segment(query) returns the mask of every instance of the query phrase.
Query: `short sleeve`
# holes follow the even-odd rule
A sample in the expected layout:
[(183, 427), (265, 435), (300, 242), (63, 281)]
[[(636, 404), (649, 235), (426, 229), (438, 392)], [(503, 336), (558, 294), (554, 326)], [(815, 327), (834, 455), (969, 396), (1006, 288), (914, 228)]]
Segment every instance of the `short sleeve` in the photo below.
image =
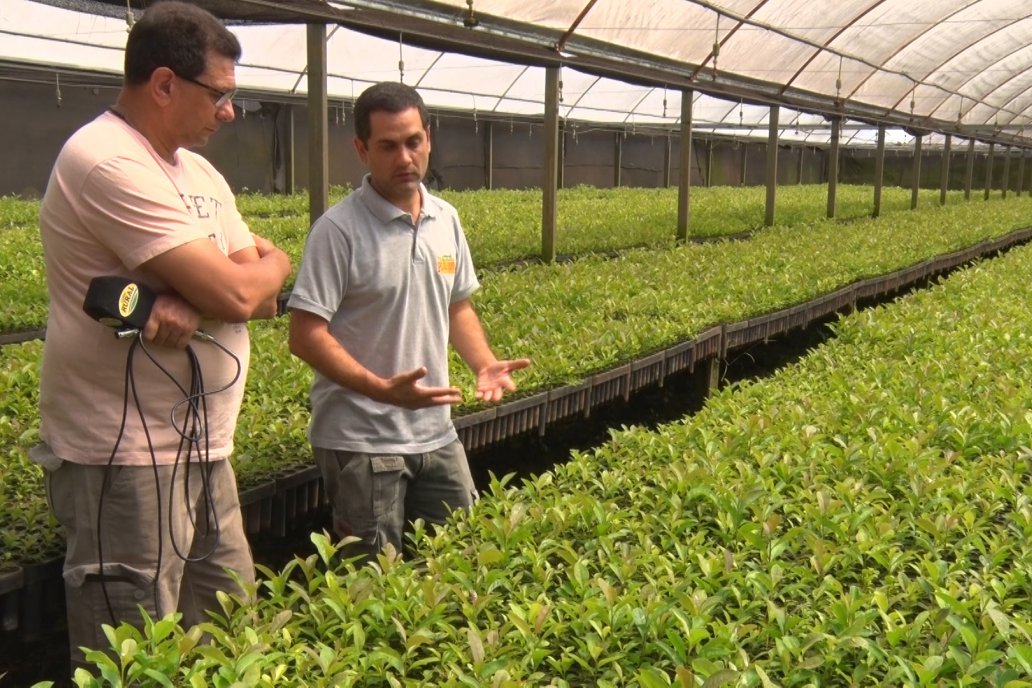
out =
[(78, 199), (81, 219), (99, 242), (115, 253), (127, 268), (135, 269), (150, 259), (171, 249), (206, 236), (198, 227), (173, 183), (156, 168), (128, 158), (115, 157), (98, 164), (85, 178)]
[(287, 307), (311, 312), (330, 322), (348, 289), (348, 267), (351, 261), (352, 247), (342, 228), (325, 216), (316, 221), (309, 233), (302, 258)]
[(458, 217), (455, 215), (454, 220), (455, 242), (457, 251), (455, 280), (452, 288), (451, 303), (456, 303), (467, 299), (481, 287), (476, 274), (469, 247)]

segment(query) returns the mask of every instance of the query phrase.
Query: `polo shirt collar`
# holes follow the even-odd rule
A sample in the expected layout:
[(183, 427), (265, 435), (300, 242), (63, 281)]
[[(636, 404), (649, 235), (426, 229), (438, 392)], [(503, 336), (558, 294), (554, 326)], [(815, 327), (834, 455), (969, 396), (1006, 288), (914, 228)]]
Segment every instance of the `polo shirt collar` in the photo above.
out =
[[(362, 201), (374, 216), (383, 223), (387, 224), (401, 218), (410, 218), (409, 214), (394, 205), (380, 195), (371, 184), (371, 175), (367, 173), (363, 178), (362, 184), (358, 191)], [(420, 183), (419, 190), (421, 198), (421, 217), (432, 219), (436, 217), (440, 210), (440, 205), (437, 199), (428, 193), (424, 184)]]

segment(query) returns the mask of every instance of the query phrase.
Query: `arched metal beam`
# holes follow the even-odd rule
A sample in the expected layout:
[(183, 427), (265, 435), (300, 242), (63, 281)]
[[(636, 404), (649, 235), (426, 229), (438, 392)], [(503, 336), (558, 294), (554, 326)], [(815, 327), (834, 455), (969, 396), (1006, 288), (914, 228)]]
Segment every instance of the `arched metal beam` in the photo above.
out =
[[(957, 50), (950, 56), (926, 72), (922, 79), (925, 79), (941, 70), (948, 64), (964, 53), (974, 49), (984, 44), (1002, 31), (1009, 29), (1015, 24), (1028, 19), (1030, 15), (1026, 16), (999, 27), (964, 46)], [(905, 96), (893, 105), (893, 109), (898, 109)], [(956, 87), (957, 91), (972, 80), (970, 79)], [(934, 113), (938, 106), (930, 111)], [(985, 69), (983, 65), (982, 72), (983, 74)], [(942, 102), (948, 100), (947, 96)]]

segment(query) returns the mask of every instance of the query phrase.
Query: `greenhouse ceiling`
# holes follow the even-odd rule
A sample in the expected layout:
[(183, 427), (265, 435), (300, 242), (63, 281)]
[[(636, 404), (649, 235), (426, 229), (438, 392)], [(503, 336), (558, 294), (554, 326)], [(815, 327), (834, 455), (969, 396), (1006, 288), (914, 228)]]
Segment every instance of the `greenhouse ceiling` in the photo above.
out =
[[(905, 145), (913, 132), (933, 132), (1032, 146), (1032, 2), (1025, 0), (522, 0), (195, 0), (230, 22), (245, 50), (237, 75), (240, 86), (254, 98), (306, 94), (306, 22), (327, 22), (328, 93), (342, 107), (371, 82), (398, 78), (418, 88), (431, 107), (466, 110), (489, 119), (539, 117), (544, 109), (545, 67), (561, 67), (560, 115), (571, 122), (647, 130), (679, 126), (683, 88), (693, 91), (693, 129), (718, 135), (767, 138), (768, 104), (779, 104), (781, 139), (816, 144), (827, 142), (830, 116), (842, 116), (844, 145), (870, 145), (877, 134), (871, 123), (888, 124), (890, 144)], [(1, 0), (0, 11), (0, 61), (10, 65), (31, 65), (40, 81), (56, 80), (66, 70), (80, 75), (120, 73), (129, 10), (150, 4), (134, 0)]]

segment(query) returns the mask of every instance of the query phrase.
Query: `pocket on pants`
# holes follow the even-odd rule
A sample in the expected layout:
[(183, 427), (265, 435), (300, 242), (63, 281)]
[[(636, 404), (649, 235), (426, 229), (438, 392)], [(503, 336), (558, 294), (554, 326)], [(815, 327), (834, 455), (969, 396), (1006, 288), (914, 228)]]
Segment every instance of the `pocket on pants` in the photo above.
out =
[(338, 493), (335, 502), (336, 527), (341, 535), (354, 535), (366, 542), (374, 553), (387, 541), (392, 541), (403, 516), (405, 458), (399, 455), (375, 455), (356, 453), (339, 452), (337, 456), (339, 471)]
[(375, 520), (379, 522), (391, 518), (392, 513), (402, 508), (403, 497), (402, 486), (402, 475), (405, 465), (405, 457), (398, 455), (374, 455), (370, 457), (372, 507)]

